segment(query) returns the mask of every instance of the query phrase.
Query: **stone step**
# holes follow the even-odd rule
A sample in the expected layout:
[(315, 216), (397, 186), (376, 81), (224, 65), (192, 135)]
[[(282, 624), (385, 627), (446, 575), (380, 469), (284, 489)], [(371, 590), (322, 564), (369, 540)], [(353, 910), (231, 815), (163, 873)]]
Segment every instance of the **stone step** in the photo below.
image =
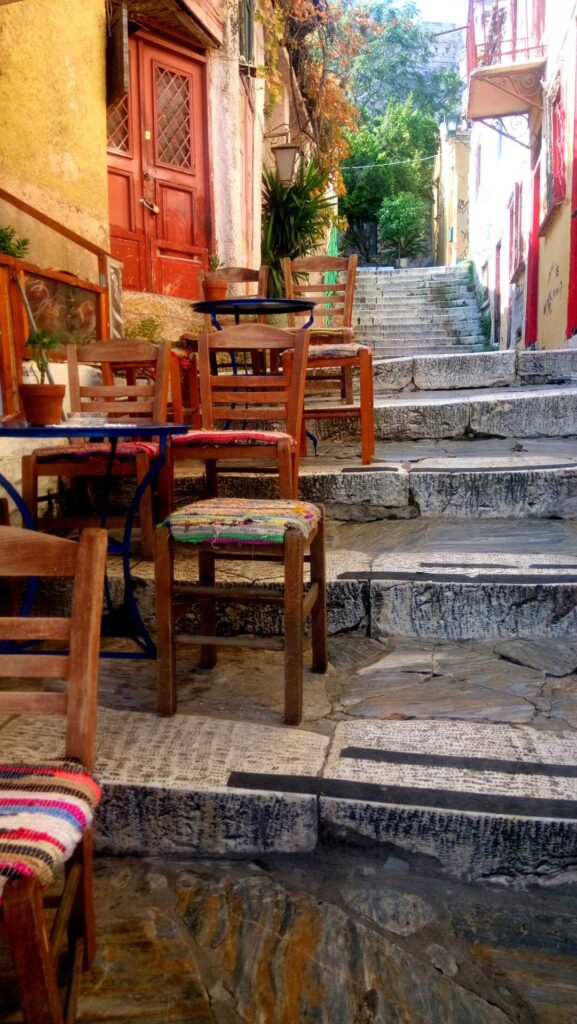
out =
[(577, 350), (562, 349), (539, 352), (496, 351), (475, 353), (447, 352), (428, 355), (424, 354), (385, 359), (377, 356), (374, 363), (375, 386), (384, 390), (396, 391), (408, 388), (427, 390), (467, 389), (506, 386), (513, 384), (522, 385), (534, 385), (577, 382)]
[[(356, 633), (382, 641), (389, 637), (437, 638), (451, 641), (527, 637), (537, 640), (577, 635), (577, 524), (572, 521), (519, 519), (442, 519), (436, 518), (361, 523), (329, 522), (327, 532), (327, 593), (329, 634)], [(222, 607), (219, 612), (219, 628), (230, 634), (276, 635), (282, 631), (282, 616), (278, 606)], [(141, 612), (152, 629), (154, 624), (154, 575), (152, 563), (138, 561), (132, 569)], [(274, 565), (229, 562), (222, 574), (240, 583), (250, 581), (276, 588), (278, 575)], [(177, 579), (187, 579), (196, 570), (193, 563), (178, 560), (175, 571)], [(109, 573), (113, 601), (120, 595), (120, 569)], [(199, 627), (192, 612), (186, 621), (186, 629), (193, 631)]]
[(411, 280), (437, 279), (448, 280), (468, 280), (468, 271), (457, 268), (447, 267), (415, 268), (373, 268), (359, 267), (357, 271), (357, 278), (361, 280), (372, 279), (387, 279), (392, 281)]
[(409, 324), (405, 327), (387, 328), (378, 323), (372, 326), (366, 324), (358, 327), (356, 331), (357, 336), (364, 335), (376, 340), (385, 342), (390, 341), (395, 342), (418, 343), (422, 341), (429, 341), (438, 343), (448, 338), (458, 340), (463, 339), (472, 340), (480, 340), (483, 336), (481, 331), (466, 324), (461, 328), (459, 324), (435, 327), (428, 327), (414, 326)]
[[(358, 445), (319, 441), (318, 456), (302, 459), (299, 492), (303, 499), (323, 504), (330, 520), (358, 522), (389, 519), (432, 518), (476, 519), (483, 518), (548, 518), (570, 519), (577, 516), (577, 451), (573, 442), (556, 440), (534, 441), (477, 440), (473, 443), (467, 441), (378, 443), (372, 466), (360, 466)], [(274, 475), (235, 472), (231, 469), (221, 475), (220, 494), (229, 497), (275, 498), (279, 493)], [(177, 505), (202, 498), (202, 470), (200, 466), (181, 471), (176, 480)]]
[(415, 325), (443, 325), (447, 322), (470, 323), (478, 327), (479, 318), (476, 310), (472, 311), (456, 307), (450, 311), (436, 311), (429, 309), (416, 317), (409, 311), (397, 312), (393, 313), (382, 311), (377, 308), (365, 311), (361, 309), (356, 311), (353, 317), (353, 321), (360, 324), (372, 324), (377, 323), (387, 327)]
[[(246, 721), (190, 712), (166, 719), (138, 710), (100, 707), (95, 772), (104, 789), (95, 828), (97, 852), (123, 856), (252, 857), (258, 854), (308, 853), (326, 842), (334, 848), (346, 841), (396, 848), (398, 859), (412, 853), (436, 859), (446, 876), (468, 880), (492, 878), (514, 884), (549, 884), (570, 877), (577, 837), (574, 785), (577, 772), (577, 738), (574, 733), (556, 734), (525, 725), (420, 719), (416, 721), (328, 720), (322, 732)], [(28, 756), (32, 748), (39, 757), (50, 757), (62, 737), (62, 727), (54, 716), (40, 723), (37, 717), (14, 719), (5, 725), (2, 736), (12, 759)], [(481, 1024), (508, 1019), (493, 1007), (482, 1013), (480, 999), (470, 1009), (447, 1000), (446, 994), (434, 1012), (436, 1021), (447, 1009), (451, 1020), (473, 1019)], [(251, 900), (263, 898), (262, 878), (252, 866)], [(425, 650), (413, 654), (413, 679), (427, 659)], [(449, 647), (444, 660), (457, 666), (459, 653)], [(373, 680), (379, 680), (378, 654), (374, 652)], [(412, 914), (427, 905), (412, 897)], [(428, 1005), (433, 1006), (430, 981), (426, 984)], [(265, 898), (279, 902), (278, 887)], [(411, 664), (411, 651), (406, 651), (405, 664)], [(374, 878), (374, 863), (366, 877)], [(385, 647), (380, 662), (386, 665)]]
[[(455, 438), (468, 436), (493, 437), (556, 437), (577, 436), (577, 386), (569, 385), (530, 386), (488, 389), (482, 391), (436, 392), (406, 393), (391, 397), (375, 396), (375, 430), (377, 438), (386, 439)], [(335, 430), (336, 420), (322, 422), (325, 437)]]
[(387, 344), (378, 340), (374, 341), (365, 336), (364, 340), (368, 342), (373, 351), (375, 358), (381, 362), (397, 359), (411, 359), (416, 356), (425, 355), (446, 355), (454, 353), (460, 354), (467, 353), (473, 354), (486, 351), (486, 340), (467, 343), (460, 341), (449, 341), (442, 345), (435, 344), (425, 345), (423, 343), (406, 345)]

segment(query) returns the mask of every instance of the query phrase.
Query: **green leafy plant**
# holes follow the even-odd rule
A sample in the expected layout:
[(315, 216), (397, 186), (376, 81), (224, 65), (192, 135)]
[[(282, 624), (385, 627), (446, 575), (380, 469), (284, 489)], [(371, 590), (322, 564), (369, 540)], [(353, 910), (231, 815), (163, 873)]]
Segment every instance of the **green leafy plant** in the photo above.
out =
[(5, 227), (0, 227), (0, 253), (18, 258), (23, 258), (27, 253), (30, 243), (29, 239), (17, 235), (15, 229), (10, 225)]
[(60, 343), (57, 338), (46, 330), (40, 329), (31, 332), (27, 340), (27, 348), (30, 350), (32, 359), (37, 369), (38, 383), (43, 384), (47, 381), (52, 383), (49, 367), (49, 353), (60, 347)]
[(219, 254), (215, 250), (215, 252), (208, 254), (208, 265), (210, 273), (215, 273), (225, 265), (220, 261)]
[(384, 253), (399, 259), (404, 257), (413, 258), (420, 256), (426, 251), (425, 239), (429, 208), (425, 200), (411, 193), (401, 192), (396, 196), (384, 199), (379, 210), (379, 224), (383, 239)]
[(282, 184), (275, 171), (265, 169), (263, 181), (262, 238), (262, 263), (270, 267), (269, 294), (273, 297), (283, 296), (282, 260), (287, 257), (293, 259), (311, 254), (326, 240), (327, 232), (335, 220), (335, 214), (331, 198), (327, 194), (329, 179), (328, 172), (321, 170), (314, 159), (307, 164), (301, 164), (294, 182), (289, 185)]
[(162, 323), (156, 318), (151, 316), (135, 320), (129, 323), (125, 326), (124, 333), (126, 337), (136, 338), (140, 338), (153, 343), (161, 340), (162, 332)]

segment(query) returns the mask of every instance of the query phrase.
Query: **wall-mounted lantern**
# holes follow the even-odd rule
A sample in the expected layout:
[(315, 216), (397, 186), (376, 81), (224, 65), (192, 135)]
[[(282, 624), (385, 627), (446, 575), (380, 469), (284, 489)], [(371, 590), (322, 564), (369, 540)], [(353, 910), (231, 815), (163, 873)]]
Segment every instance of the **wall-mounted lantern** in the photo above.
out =
[(264, 139), (285, 138), (287, 142), (274, 144), (271, 149), (274, 156), (277, 174), (282, 185), (289, 185), (294, 182), (303, 154), (303, 150), (298, 144), (290, 142), (290, 126), (282, 125), (265, 134)]

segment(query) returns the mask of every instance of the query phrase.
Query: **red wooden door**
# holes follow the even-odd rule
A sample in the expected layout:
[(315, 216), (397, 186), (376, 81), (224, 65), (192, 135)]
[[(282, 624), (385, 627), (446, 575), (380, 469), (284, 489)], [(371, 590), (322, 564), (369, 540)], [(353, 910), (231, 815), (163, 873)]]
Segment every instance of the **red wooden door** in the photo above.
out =
[(142, 194), (141, 134), (138, 80), (138, 64), (136, 40), (130, 39), (130, 91), (107, 109), (109, 213), (112, 255), (123, 262), (122, 283), (124, 288), (143, 291), (148, 289), (144, 208), (140, 201)]
[(134, 36), (131, 40), (131, 93), (124, 121), (124, 151), (110, 147), (111, 138), (109, 113), (109, 155), (111, 240), (113, 253), (124, 261), (123, 287), (188, 298), (200, 296), (200, 269), (206, 262), (210, 232), (207, 157), (207, 117), (205, 63), (200, 59)]

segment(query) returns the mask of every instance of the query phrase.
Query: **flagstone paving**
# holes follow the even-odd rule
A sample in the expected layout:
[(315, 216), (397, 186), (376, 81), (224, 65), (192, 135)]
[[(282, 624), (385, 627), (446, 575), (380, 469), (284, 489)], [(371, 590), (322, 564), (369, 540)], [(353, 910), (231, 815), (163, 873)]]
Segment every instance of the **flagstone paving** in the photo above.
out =
[[(577, 911), (577, 887), (526, 894), (478, 885), (465, 885), (440, 877), (432, 862), (396, 852), (326, 846), (308, 855), (262, 856), (245, 862), (156, 858), (98, 858), (95, 885), (98, 918), (98, 950), (92, 971), (83, 979), (78, 1024), (297, 1024), (389, 1024), (393, 1020), (427, 1024), (574, 1024), (577, 988), (574, 924)], [(5, 1024), (16, 1019), (10, 1012), (14, 992), (7, 982), (0, 991), (0, 1020)]]

